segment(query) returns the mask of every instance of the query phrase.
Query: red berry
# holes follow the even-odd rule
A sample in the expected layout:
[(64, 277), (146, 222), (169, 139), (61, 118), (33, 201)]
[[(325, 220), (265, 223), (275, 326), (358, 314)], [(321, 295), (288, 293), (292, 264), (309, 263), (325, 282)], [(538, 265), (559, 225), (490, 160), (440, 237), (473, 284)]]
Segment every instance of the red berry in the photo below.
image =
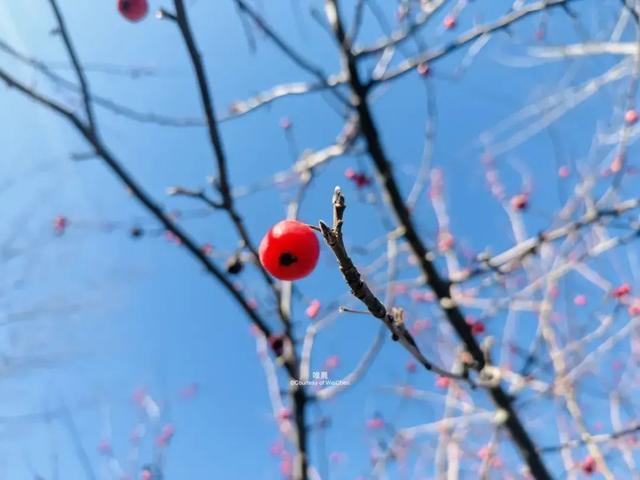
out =
[(259, 253), (260, 260), (265, 269), (270, 272), (273, 276), (282, 280), (297, 280), (310, 274), (316, 266), (319, 256), (319, 242), (312, 229), (307, 225), (301, 222), (293, 220), (284, 220), (273, 226), (260, 242)]
[(428, 76), (430, 73), (430, 66), (425, 62), (421, 63), (417, 66), (417, 72), (422, 76)]
[(451, 382), (450, 378), (441, 376), (439, 376), (436, 381), (436, 386), (440, 388), (444, 389), (448, 388)]
[(196, 383), (191, 383), (183, 388), (180, 392), (180, 397), (185, 400), (190, 399), (196, 396), (199, 390), (199, 385)]
[(352, 180), (357, 176), (357, 174), (354, 169), (350, 168), (347, 168), (345, 171), (345, 177)]
[(582, 469), (585, 474), (593, 474), (596, 469), (596, 463), (592, 456), (588, 456), (583, 460), (582, 465)]
[(337, 355), (332, 355), (326, 359), (324, 366), (327, 370), (331, 370), (332, 369), (337, 368), (340, 362), (340, 357)]
[(612, 294), (614, 298), (621, 298), (627, 295), (631, 292), (631, 286), (627, 283), (623, 283), (623, 284), (619, 286), (614, 289)]
[(130, 21), (135, 22), (142, 20), (146, 15), (148, 11), (148, 5), (147, 0), (118, 0), (118, 10), (124, 17)]
[(637, 111), (633, 109), (629, 109), (625, 114), (625, 115), (624, 119), (626, 123), (630, 125), (634, 124), (638, 121), (639, 117), (639, 115)]
[(384, 421), (382, 418), (378, 417), (373, 417), (375, 418), (368, 419), (366, 423), (366, 425), (367, 429), (372, 430), (376, 430), (382, 428), (384, 425)]
[(454, 246), (455, 240), (453, 236), (450, 232), (446, 231), (441, 231), (438, 236), (438, 250), (441, 252), (447, 252), (451, 250)]
[(211, 255), (213, 252), (213, 246), (209, 243), (205, 243), (201, 248), (202, 253), (207, 256)]
[(99, 443), (98, 448), (98, 450), (101, 454), (106, 455), (110, 455), (112, 451), (112, 449), (110, 444), (107, 440), (103, 440)]
[(357, 187), (361, 188), (370, 185), (371, 181), (371, 180), (366, 174), (362, 173), (358, 174), (357, 173), (355, 177), (354, 178), (354, 183), (355, 183)]
[(281, 408), (278, 412), (277, 416), (279, 420), (288, 420), (292, 418), (292, 414), (290, 410), (287, 408)]
[(287, 117), (283, 117), (280, 121), (280, 127), (284, 130), (286, 131), (292, 128), (292, 124), (291, 120)]
[(68, 218), (60, 215), (55, 217), (53, 223), (54, 233), (58, 235), (62, 235), (65, 231), (69, 224)]
[(306, 307), (305, 314), (310, 318), (315, 318), (319, 312), (321, 307), (321, 304), (319, 300), (314, 300), (312, 301), (311, 301), (307, 308)]
[(587, 297), (583, 294), (579, 294), (574, 297), (574, 304), (577, 306), (585, 306), (587, 303)]
[(561, 166), (558, 170), (558, 175), (562, 178), (567, 178), (570, 174), (570, 170), (568, 166)]
[(529, 199), (527, 194), (522, 193), (512, 197), (510, 202), (512, 210), (516, 211), (520, 211), (524, 210), (528, 207)]
[(455, 28), (456, 24), (456, 18), (452, 15), (447, 15), (444, 20), (443, 23), (444, 27), (448, 30)]
[(616, 173), (622, 170), (622, 166), (623, 167), (625, 162), (625, 158), (623, 154), (617, 154), (613, 159), (609, 168), (610, 173)]
[(467, 319), (467, 324), (471, 327), (472, 333), (477, 334), (481, 334), (485, 332), (485, 326), (483, 322), (470, 318), (471, 319)]

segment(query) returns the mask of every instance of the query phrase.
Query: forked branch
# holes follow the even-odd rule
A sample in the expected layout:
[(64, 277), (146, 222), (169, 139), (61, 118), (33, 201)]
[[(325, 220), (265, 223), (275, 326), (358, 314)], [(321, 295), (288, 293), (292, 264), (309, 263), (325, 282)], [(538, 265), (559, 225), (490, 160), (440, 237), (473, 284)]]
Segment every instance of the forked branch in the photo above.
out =
[(346, 208), (345, 200), (340, 188), (336, 186), (333, 197), (333, 226), (329, 227), (324, 221), (319, 222), (320, 229), (327, 245), (332, 249), (338, 263), (340, 270), (351, 290), (353, 295), (362, 302), (373, 316), (381, 320), (387, 327), (391, 333), (394, 341), (399, 341), (416, 360), (427, 369), (445, 377), (468, 381), (472, 386), (476, 386), (469, 377), (466, 369), (461, 373), (453, 373), (435, 365), (423, 355), (411, 334), (406, 328), (403, 321), (403, 313), (401, 309), (393, 309), (391, 313), (363, 280), (360, 273), (351, 259), (344, 244), (342, 232), (344, 212)]

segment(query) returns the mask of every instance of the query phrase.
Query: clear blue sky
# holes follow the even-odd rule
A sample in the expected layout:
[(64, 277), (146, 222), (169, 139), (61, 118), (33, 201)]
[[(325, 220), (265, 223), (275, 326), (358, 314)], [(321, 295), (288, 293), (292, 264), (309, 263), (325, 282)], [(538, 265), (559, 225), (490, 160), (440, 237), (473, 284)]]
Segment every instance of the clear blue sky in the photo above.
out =
[[(69, 405), (98, 479), (106, 466), (96, 447), (103, 438), (111, 438), (118, 459), (125, 462), (137, 413), (131, 397), (136, 389), (144, 386), (165, 408), (160, 425), (170, 421), (177, 429), (166, 462), (166, 478), (279, 479), (278, 465), (268, 448), (279, 436), (270, 410), (265, 380), (245, 318), (228, 297), (182, 250), (159, 237), (132, 241), (124, 231), (103, 232), (99, 226), (115, 221), (133, 224), (145, 215), (98, 160), (72, 161), (69, 155), (87, 151), (82, 142), (61, 120), (4, 88), (0, 93), (1, 173), (12, 185), (2, 193), (4, 221), (0, 229), (2, 242), (24, 250), (20, 258), (3, 266), (0, 314), (34, 308), (42, 313), (5, 329), (0, 338), (10, 355), (34, 361), (16, 368), (2, 383), (2, 417), (37, 412)], [(516, 110), (566, 84), (577, 83), (613, 65), (613, 59), (602, 57), (581, 62), (517, 67), (525, 48), (533, 44), (536, 19), (515, 26), (512, 38), (499, 33), (463, 73), (455, 75), (463, 55), (454, 55), (434, 65), (430, 84), (437, 99), (438, 117), (434, 165), (443, 170), (453, 229), (466, 246), (477, 251), (488, 245), (496, 252), (512, 244), (507, 216), (488, 194), (480, 161), (479, 135)], [(140, 110), (187, 118), (201, 115), (189, 62), (175, 26), (149, 17), (138, 25), (124, 22), (111, 1), (59, 0), (82, 61), (88, 65), (99, 63), (153, 67), (155, 75), (135, 79), (96, 72), (88, 73), (93, 92)], [(404, 401), (381, 391), (379, 387), (405, 381), (406, 353), (389, 341), (361, 384), (336, 400), (311, 411), (311, 418), (329, 415), (334, 425), (323, 434), (311, 436), (312, 458), (331, 479), (351, 479), (368, 471), (369, 449), (373, 443), (364, 422), (377, 411), (397, 427), (438, 419), (444, 404)], [(259, 34), (257, 55), (250, 53), (232, 2), (187, 1), (219, 114), (231, 104), (279, 83), (309, 79)], [(331, 144), (341, 128), (341, 120), (320, 95), (287, 99), (221, 126), (234, 186), (249, 185), (291, 165), (291, 154), (278, 121), (285, 115), (293, 121), (296, 147), (318, 149)], [(117, 156), (151, 193), (171, 209), (194, 208), (192, 203), (164, 197), (169, 185), (202, 186), (215, 167), (203, 128), (167, 128), (137, 123), (98, 109), (101, 132)], [(558, 180), (557, 165), (586, 158), (597, 122), (616, 121), (622, 102), (620, 83), (571, 112), (556, 125), (560, 148), (554, 151), (549, 133), (542, 133), (500, 158), (510, 195), (520, 192), (519, 171), (531, 176), (534, 187), (526, 223), (531, 234), (549, 224), (562, 194), (574, 180)], [(9, 421), (5, 426), (1, 420), (0, 479), (30, 479), (36, 470), (47, 479), (86, 478), (65, 428), (60, 422)], [(383, 92), (373, 108), (403, 188), (411, 187), (423, 147), (426, 100), (424, 82), (416, 75), (408, 75)], [(346, 233), (350, 245), (362, 245), (385, 232), (377, 213), (343, 177), (346, 167), (369, 169), (364, 158), (336, 158), (310, 187), (300, 216), (311, 224), (329, 216), (332, 186), (343, 183), (348, 202)], [(45, 0), (0, 1), (0, 37), (22, 52), (52, 63), (66, 62), (59, 39), (48, 34), (55, 23)], [(340, 69), (333, 41), (307, 14), (297, 21), (290, 1), (260, 1), (261, 9), (272, 24), (327, 73)], [(379, 330), (373, 318), (343, 316), (320, 340), (314, 359), (316, 368), (332, 353), (342, 357), (335, 378), (348, 373)], [(309, 298), (325, 302), (347, 293), (330, 254), (323, 250), (318, 271), (298, 284), (304, 297), (295, 310), (299, 332), (308, 324), (303, 312)], [(238, 201), (255, 240), (284, 215), (283, 201), (292, 190), (271, 188)], [(196, 237), (222, 251), (233, 250), (235, 240), (226, 221), (218, 214), (184, 223)], [(78, 100), (66, 91), (56, 90), (2, 53), (0, 64), (27, 82), (72, 104)], [(459, 32), (478, 15), (487, 19), (506, 11), (512, 1), (477, 1), (462, 14)], [(579, 39), (560, 10), (549, 15), (548, 43)], [(420, 230), (427, 236), (434, 233), (435, 217), (423, 194), (415, 214)], [(576, 5), (583, 27), (591, 32), (597, 2), (585, 0)], [(60, 239), (51, 235), (51, 219), (60, 213), (71, 218), (72, 228)], [(422, 39), (431, 46), (446, 41), (450, 36), (435, 22)], [(202, 388), (194, 400), (183, 401), (178, 392), (194, 381)], [(347, 461), (333, 467), (318, 459), (332, 452), (345, 452)], [(251, 273), (241, 278), (259, 299), (267, 295)], [(433, 390), (434, 376), (421, 374), (410, 380), (419, 388)], [(537, 422), (531, 424), (542, 444), (558, 441)], [(368, 17), (362, 40), (376, 39), (380, 33)], [(532, 335), (533, 318), (522, 317), (521, 335)], [(505, 319), (498, 315), (488, 324), (489, 332), (501, 330)], [(380, 2), (392, 22), (394, 1)], [(478, 446), (487, 441), (489, 433), (479, 430)], [(357, 260), (365, 264), (382, 252), (378, 251)], [(172, 3), (150, 0), (153, 9)], [(440, 351), (440, 362), (452, 361), (445, 351)], [(433, 312), (412, 311), (413, 319)], [(405, 269), (404, 279), (416, 273)]]

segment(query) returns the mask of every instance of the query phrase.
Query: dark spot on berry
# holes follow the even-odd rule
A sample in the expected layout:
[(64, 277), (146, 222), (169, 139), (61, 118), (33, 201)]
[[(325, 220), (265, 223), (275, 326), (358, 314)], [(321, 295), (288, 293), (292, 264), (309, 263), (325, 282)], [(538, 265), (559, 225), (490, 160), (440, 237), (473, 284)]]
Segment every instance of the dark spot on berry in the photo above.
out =
[(288, 252), (284, 252), (286, 253), (281, 254), (279, 258), (279, 263), (284, 266), (289, 266), (297, 262), (298, 258), (294, 255)]
[(121, 2), (121, 6), (122, 10), (127, 10), (130, 8), (131, 4), (129, 0), (124, 0)]

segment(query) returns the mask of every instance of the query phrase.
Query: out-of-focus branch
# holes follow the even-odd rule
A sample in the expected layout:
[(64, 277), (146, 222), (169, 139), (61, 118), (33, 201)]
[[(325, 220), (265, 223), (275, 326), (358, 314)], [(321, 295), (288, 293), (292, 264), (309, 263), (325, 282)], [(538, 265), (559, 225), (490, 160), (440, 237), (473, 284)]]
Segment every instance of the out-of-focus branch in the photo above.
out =
[[(267, 35), (281, 51), (297, 65), (302, 69), (308, 72), (318, 80), (319, 84), (325, 87), (330, 87), (326, 74), (318, 66), (314, 65), (306, 59), (281, 37), (248, 3), (243, 0), (234, 0), (239, 9), (250, 17), (265, 35)], [(336, 97), (344, 103), (348, 103), (336, 89), (329, 89)]]
[(534, 14), (557, 7), (566, 7), (569, 3), (579, 1), (577, 0), (542, 0), (537, 2), (526, 5), (519, 9), (515, 10), (492, 22), (476, 26), (460, 36), (455, 40), (445, 45), (430, 50), (424, 53), (406, 60), (401, 63), (394, 69), (389, 71), (384, 75), (372, 82), (375, 84), (382, 84), (402, 76), (416, 68), (420, 64), (432, 62), (448, 55), (484, 36), (506, 29), (517, 22)]
[(271, 329), (268, 325), (222, 272), (203, 252), (193, 239), (176, 224), (170, 215), (165, 214), (163, 210), (124, 168), (116, 158), (107, 148), (78, 117), (64, 106), (30, 88), (10, 75), (0, 68), (0, 79), (8, 85), (38, 104), (60, 115), (68, 121), (95, 150), (96, 154), (102, 159), (116, 177), (126, 186), (128, 190), (147, 210), (154, 217), (181, 242), (190, 254), (212, 275), (219, 281), (227, 292), (232, 296), (245, 312), (249, 318), (261, 331), (268, 338), (271, 334)]
[[(91, 92), (90, 98), (95, 105), (101, 107), (110, 112), (137, 122), (144, 123), (150, 123), (162, 126), (173, 127), (201, 127), (205, 125), (204, 119), (194, 118), (180, 118), (163, 115), (153, 112), (140, 112), (130, 107)], [(70, 91), (83, 93), (81, 88), (75, 83), (54, 72), (49, 64), (35, 58), (30, 57), (18, 51), (13, 47), (0, 39), (0, 50), (16, 60), (34, 69), (56, 85)], [(87, 69), (82, 65), (83, 70)]]
[(280, 99), (293, 96), (300, 96), (309, 93), (320, 92), (332, 89), (345, 83), (345, 78), (340, 75), (332, 75), (327, 78), (326, 83), (310, 82), (296, 82), (283, 84), (272, 87), (249, 98), (243, 101), (234, 102), (231, 106), (229, 114), (220, 117), (220, 121), (227, 121), (239, 117), (259, 108), (266, 106)]
[[(422, 7), (422, 11), (416, 20), (402, 29), (393, 33), (386, 38), (379, 40), (370, 46), (362, 47), (355, 47), (353, 51), (355, 57), (363, 57), (379, 53), (389, 48), (394, 47), (415, 35), (438, 11), (446, 2), (446, 0), (434, 0), (427, 3)], [(351, 38), (354, 39), (355, 35), (351, 34)]]
[(594, 224), (605, 218), (618, 217), (624, 213), (640, 206), (640, 199), (629, 199), (611, 207), (590, 211), (574, 222), (570, 222), (557, 228), (542, 232), (536, 236), (527, 239), (499, 254), (488, 258), (481, 254), (478, 259), (482, 265), (477, 269), (466, 272), (456, 281), (464, 281), (483, 272), (507, 273), (518, 267), (525, 258), (538, 252), (545, 244), (550, 243), (575, 233), (584, 228)]

